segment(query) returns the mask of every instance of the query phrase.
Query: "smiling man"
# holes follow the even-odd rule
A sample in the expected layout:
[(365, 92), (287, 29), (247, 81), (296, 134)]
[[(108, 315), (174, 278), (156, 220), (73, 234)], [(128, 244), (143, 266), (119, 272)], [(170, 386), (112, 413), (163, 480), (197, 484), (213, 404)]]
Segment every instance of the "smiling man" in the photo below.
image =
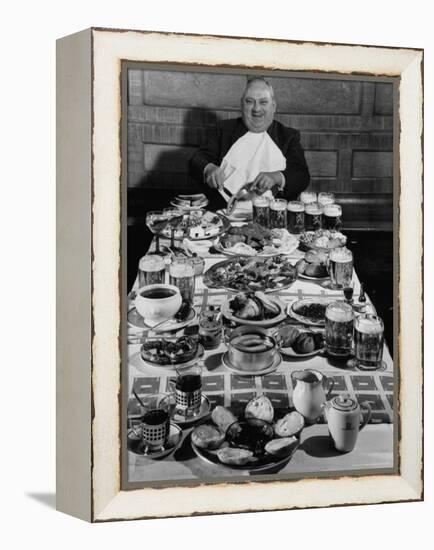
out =
[(262, 194), (269, 190), (276, 196), (280, 196), (289, 200), (295, 199), (309, 184), (309, 173), (300, 141), (300, 136), (297, 130), (289, 128), (274, 120), (276, 102), (271, 84), (265, 78), (255, 77), (248, 80), (241, 101), (242, 118), (221, 121), (214, 134), (191, 158), (189, 167), (191, 176), (200, 183), (205, 182), (208, 189), (207, 194), (215, 206), (220, 206), (224, 203), (215, 190), (223, 189), (234, 195), (245, 183), (252, 183), (256, 194)]

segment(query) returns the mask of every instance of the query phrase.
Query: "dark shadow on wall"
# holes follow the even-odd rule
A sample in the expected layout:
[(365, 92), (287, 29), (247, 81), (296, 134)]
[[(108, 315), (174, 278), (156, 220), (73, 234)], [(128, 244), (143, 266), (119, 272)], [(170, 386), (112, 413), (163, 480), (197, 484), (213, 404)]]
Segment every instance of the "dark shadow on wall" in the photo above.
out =
[(178, 150), (174, 149), (162, 151), (154, 161), (152, 171), (143, 174), (142, 179), (138, 181), (134, 188), (128, 188), (127, 197), (127, 215), (128, 219), (127, 238), (127, 287), (131, 288), (136, 276), (138, 261), (147, 252), (153, 236), (145, 224), (146, 212), (154, 210), (162, 210), (171, 206), (170, 202), (178, 193), (197, 193), (205, 191), (204, 187), (192, 179), (188, 174), (188, 164), (191, 156), (200, 144), (204, 143), (210, 133), (214, 132), (218, 121), (216, 113), (210, 109), (202, 108), (200, 109), (190, 109), (185, 116), (182, 133), (178, 140), (180, 146)]

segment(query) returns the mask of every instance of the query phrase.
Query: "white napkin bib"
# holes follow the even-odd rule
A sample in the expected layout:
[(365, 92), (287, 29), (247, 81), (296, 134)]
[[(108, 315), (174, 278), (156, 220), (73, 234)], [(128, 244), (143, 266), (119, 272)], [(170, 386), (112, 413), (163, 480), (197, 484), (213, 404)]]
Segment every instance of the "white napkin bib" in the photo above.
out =
[(267, 132), (257, 133), (247, 132), (233, 144), (222, 161), (221, 166), (224, 172), (224, 187), (234, 194), (238, 192), (242, 186), (254, 180), (260, 172), (266, 172), (281, 171), (286, 168), (286, 160), (284, 156)]

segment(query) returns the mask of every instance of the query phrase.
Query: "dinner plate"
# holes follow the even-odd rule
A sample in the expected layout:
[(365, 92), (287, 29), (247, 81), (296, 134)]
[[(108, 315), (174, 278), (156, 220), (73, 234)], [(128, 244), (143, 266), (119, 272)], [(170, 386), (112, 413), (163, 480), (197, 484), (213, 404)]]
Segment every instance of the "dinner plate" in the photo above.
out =
[(308, 281), (315, 282), (323, 282), (327, 280), (329, 280), (329, 276), (321, 277), (315, 277), (309, 276), (302, 274), (300, 274), (299, 273), (298, 278)]
[(257, 464), (251, 463), (243, 465), (230, 465), (222, 463), (218, 458), (216, 451), (201, 449), (194, 444), (190, 437), (191, 446), (196, 455), (207, 463), (219, 466), (234, 471), (239, 471), (247, 473), (258, 473), (272, 469), (281, 467), (287, 463), (292, 457), (300, 445), (299, 439), (295, 438), (289, 453), (283, 457), (280, 457), (269, 455), (264, 459)]
[(183, 211), (193, 211), (200, 210), (204, 208), (209, 205), (209, 200), (207, 199), (204, 200), (198, 204), (193, 206), (185, 205), (176, 201), (176, 199), (175, 199), (171, 201), (170, 202), (171, 206), (173, 206)]
[(211, 410), (211, 404), (208, 398), (205, 394), (202, 394), (201, 399), (201, 405), (198, 414), (190, 417), (186, 417), (176, 411), (176, 406), (175, 406), (171, 417), (174, 422), (179, 425), (184, 426), (188, 426), (200, 421), (202, 421), (210, 414)]
[[(180, 330), (190, 324), (197, 316), (196, 312), (193, 307), (192, 307), (188, 315), (187, 319), (183, 321), (179, 321), (175, 319), (161, 325), (155, 329), (155, 332), (168, 332)], [(129, 325), (133, 328), (139, 331), (150, 330), (154, 330), (152, 326), (147, 324), (142, 316), (138, 312), (134, 306), (127, 312), (127, 320)]]
[[(257, 267), (261, 267), (261, 264), (270, 260), (270, 258), (246, 257), (235, 256), (230, 259), (224, 260), (213, 265), (204, 273), (203, 280), (204, 284), (209, 288), (224, 288), (230, 291), (237, 292), (262, 291), (266, 293), (271, 293), (280, 291), (291, 287), (296, 280), (297, 276), (295, 268), (291, 266), (291, 271), (288, 275), (283, 276), (278, 273), (268, 276), (270, 281), (275, 281), (276, 278), (281, 278), (280, 286), (272, 287), (267, 287), (262, 283), (260, 287), (256, 287), (257, 283), (251, 282), (249, 287), (248, 281), (239, 289), (239, 284), (234, 287), (234, 276), (243, 279), (243, 272), (239, 271), (234, 275), (224, 281), (220, 281), (216, 273), (221, 270), (230, 269), (232, 265), (241, 262), (246, 262), (245, 268), (252, 268), (253, 270)], [(284, 262), (288, 264), (287, 260)]]
[(315, 350), (314, 351), (302, 354), (296, 352), (291, 348), (293, 347), (287, 347), (285, 348), (280, 348), (280, 353), (281, 353), (286, 356), (289, 357), (297, 359), (306, 359), (314, 356), (318, 354), (324, 350), (324, 348), (322, 347)]
[(196, 354), (192, 358), (187, 361), (180, 363), (176, 363), (162, 364), (143, 359), (139, 350), (139, 357), (142, 365), (154, 368), (159, 368), (167, 370), (170, 369), (175, 369), (179, 370), (184, 369), (193, 365), (197, 362), (197, 360), (202, 358), (204, 354), (204, 350), (203, 346), (199, 342), (198, 347)]
[(229, 305), (229, 299), (222, 304), (221, 309), (222, 314), (227, 320), (235, 322), (236, 324), (263, 327), (270, 327), (283, 321), (286, 317), (285, 304), (275, 297), (270, 296), (270, 300), (271, 300), (278, 305), (280, 309), (280, 313), (274, 317), (269, 319), (259, 320), (253, 320), (243, 319), (235, 316), (232, 312)]
[[(219, 225), (214, 226), (215, 230), (211, 234), (198, 237), (196, 237), (186, 234), (178, 235), (174, 235), (174, 241), (182, 241), (185, 237), (192, 241), (200, 241), (218, 237), (229, 229), (230, 223), (228, 219), (222, 215), (216, 214), (219, 218), (221, 222)], [(155, 233), (159, 235), (159, 236), (167, 239), (171, 238), (171, 231), (165, 228), (160, 231)], [(200, 207), (199, 209), (192, 211), (192, 213), (202, 210)]]
[(222, 246), (221, 242), (219, 237), (214, 241), (213, 245), (216, 250), (221, 253), (228, 256), (254, 257), (269, 258), (274, 256), (285, 255), (289, 255), (293, 253), (297, 249), (298, 245), (295, 245), (293, 249), (288, 252), (288, 250), (283, 252), (276, 248), (274, 252), (270, 253), (271, 252), (258, 252), (256, 251), (252, 254), (242, 253), (230, 250)]
[(166, 457), (174, 452), (180, 445), (182, 441), (182, 429), (175, 423), (170, 421), (170, 428), (168, 440), (164, 449), (157, 450), (153, 451), (145, 452), (145, 447), (142, 440), (130, 429), (127, 436), (127, 447), (129, 451), (137, 455), (154, 460)]
[(305, 299), (299, 300), (288, 305), (288, 310), (287, 308), (288, 315), (302, 323), (313, 326), (325, 326), (325, 318), (320, 320), (316, 320), (302, 315), (297, 313), (296, 309), (308, 304), (317, 303), (327, 305), (336, 299), (330, 298), (315, 298), (313, 299)]
[(267, 368), (260, 371), (251, 371), (241, 370), (231, 364), (228, 356), (228, 352), (225, 352), (222, 356), (222, 362), (223, 366), (235, 374), (242, 376), (261, 376), (269, 374), (273, 372), (278, 368), (282, 361), (281, 353), (277, 353), (274, 359), (272, 364)]

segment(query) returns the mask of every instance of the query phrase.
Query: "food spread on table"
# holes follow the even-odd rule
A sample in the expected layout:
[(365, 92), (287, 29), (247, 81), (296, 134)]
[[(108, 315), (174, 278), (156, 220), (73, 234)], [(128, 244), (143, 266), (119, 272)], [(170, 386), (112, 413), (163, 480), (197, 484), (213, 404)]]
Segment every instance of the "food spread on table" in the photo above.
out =
[(306, 231), (299, 236), (301, 250), (320, 249), (330, 250), (334, 248), (345, 246), (347, 239), (345, 235), (338, 231), (322, 229), (319, 229), (315, 231)]
[(250, 256), (271, 256), (279, 254), (291, 254), (298, 246), (298, 239), (283, 228), (268, 229), (254, 222), (249, 223), (238, 227), (231, 227), (217, 240), (216, 247), (226, 253), (231, 255)]
[(211, 288), (225, 288), (229, 290), (240, 291), (251, 291), (260, 290), (270, 292), (290, 287), (297, 277), (297, 273), (290, 260), (280, 256), (276, 256), (271, 258), (250, 258), (236, 257), (233, 259), (217, 263), (204, 273), (204, 283)]
[(170, 239), (172, 236), (176, 239), (188, 238), (194, 240), (206, 239), (215, 237), (221, 233), (229, 224), (224, 217), (209, 211), (203, 210), (194, 210), (187, 212), (181, 212), (168, 219), (162, 223), (159, 234)]
[[(203, 209), (209, 203), (204, 194), (178, 195), (171, 203), (175, 208), (164, 221), (159, 221), (154, 228), (156, 235), (182, 240), (176, 252), (184, 250), (186, 256), (193, 256), (196, 278), (201, 277), (205, 261), (194, 247), (210, 238), (204, 254), (205, 258), (220, 253), (231, 257), (210, 266), (202, 276), (205, 287), (230, 292), (216, 308), (204, 299), (201, 312), (196, 304), (184, 303), (176, 316), (177, 321), (187, 319), (176, 336), (156, 333), (151, 337), (143, 332), (137, 357), (146, 365), (168, 367), (172, 374), (184, 373), (183, 384), (175, 383), (171, 397), (180, 411), (185, 410), (185, 418), (194, 427), (191, 433), (191, 446), (198, 457), (215, 465), (247, 472), (260, 471), (281, 466), (289, 460), (298, 447), (300, 434), (305, 425), (305, 418), (288, 397), (275, 408), (281, 394), (272, 394), (279, 383), (281, 352), (287, 362), (299, 363), (327, 349), (326, 308), (331, 301), (344, 300), (345, 296), (323, 297), (313, 290), (310, 297), (304, 298), (299, 289), (285, 293), (299, 277), (314, 290), (327, 283), (330, 250), (346, 245), (347, 237), (339, 231), (320, 229), (293, 235), (284, 227), (265, 227), (255, 221), (232, 226), (225, 217)], [(253, 390), (248, 400), (235, 401), (226, 397), (218, 403), (209, 400), (200, 374), (188, 374), (187, 369), (198, 366), (204, 354), (204, 335), (211, 328), (203, 322), (207, 308), (211, 309), (216, 327), (216, 350), (224, 341), (226, 353), (215, 352), (216, 365), (229, 371), (230, 378), (224, 384), (225, 391), (230, 387), (233, 392)], [(266, 391), (265, 380), (274, 376), (277, 380), (269, 381), (268, 394), (256, 395), (260, 387)], [(149, 421), (138, 434), (151, 434), (154, 424)], [(202, 324), (196, 334), (194, 326), (184, 328), (189, 321), (193, 326), (197, 314)], [(344, 320), (335, 319), (336, 332), (343, 329)], [(165, 433), (161, 449), (169, 445), (169, 434)], [(163, 384), (157, 384), (151, 391), (164, 391)], [(173, 241), (169, 248), (172, 260), (175, 255)], [(209, 407), (204, 413), (201, 407), (204, 398)], [(218, 387), (214, 377), (207, 388)], [(173, 445), (164, 456), (168, 456), (177, 447)], [(307, 374), (302, 383), (310, 384)], [(138, 424), (144, 426), (145, 420), (141, 417)], [(144, 448), (149, 444), (142, 435)], [(151, 377), (143, 380), (151, 385)], [(161, 423), (162, 434), (167, 429)], [(189, 311), (195, 312), (190, 321)]]

